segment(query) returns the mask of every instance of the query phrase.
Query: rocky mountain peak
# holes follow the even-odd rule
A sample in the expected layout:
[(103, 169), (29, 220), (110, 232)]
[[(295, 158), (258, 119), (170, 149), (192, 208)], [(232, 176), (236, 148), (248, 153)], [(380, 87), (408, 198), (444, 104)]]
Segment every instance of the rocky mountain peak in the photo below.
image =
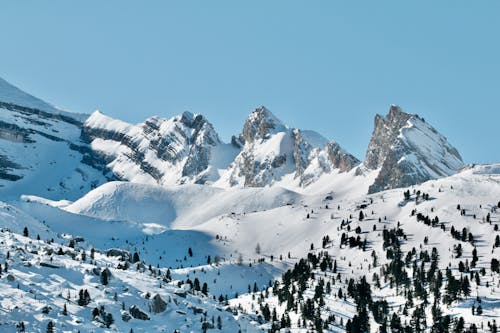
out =
[(374, 129), (366, 154), (365, 165), (370, 169), (377, 169), (381, 167), (388, 152), (391, 148), (391, 145), (400, 133), (401, 128), (405, 126), (407, 122), (413, 115), (406, 113), (398, 105), (391, 105), (387, 116), (375, 115)]
[(267, 138), (269, 134), (284, 131), (286, 130), (286, 127), (273, 113), (263, 106), (259, 106), (256, 110), (251, 113), (246, 120), (241, 134), (240, 136), (240, 140), (243, 144)]
[(392, 104), (386, 117), (378, 115), (375, 118), (374, 130), (366, 154), (366, 159), (364, 163), (367, 168), (373, 170), (380, 169), (379, 175), (368, 191), (375, 192), (392, 188), (408, 186), (431, 179), (448, 176), (457, 172), (463, 165), (462, 158), (456, 149), (449, 144), (446, 138), (417, 115), (404, 112), (399, 106)]

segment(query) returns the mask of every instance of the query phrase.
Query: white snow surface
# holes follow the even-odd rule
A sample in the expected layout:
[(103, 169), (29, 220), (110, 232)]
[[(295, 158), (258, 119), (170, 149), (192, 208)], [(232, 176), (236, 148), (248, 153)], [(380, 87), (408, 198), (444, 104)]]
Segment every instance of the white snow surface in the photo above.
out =
[(75, 119), (83, 122), (89, 115), (83, 114), (70, 112), (63, 110), (44, 101), (25, 92), (11, 84), (4, 79), (0, 78), (0, 102), (4, 102), (40, 110), (45, 112), (64, 115)]

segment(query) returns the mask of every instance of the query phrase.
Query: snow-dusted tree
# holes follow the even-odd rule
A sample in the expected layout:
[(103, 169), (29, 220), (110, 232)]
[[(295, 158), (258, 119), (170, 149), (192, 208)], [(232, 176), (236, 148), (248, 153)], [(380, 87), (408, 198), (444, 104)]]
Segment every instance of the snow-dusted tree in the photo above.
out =
[(255, 252), (258, 254), (261, 254), (261, 247), (259, 243), (257, 243), (255, 248)]

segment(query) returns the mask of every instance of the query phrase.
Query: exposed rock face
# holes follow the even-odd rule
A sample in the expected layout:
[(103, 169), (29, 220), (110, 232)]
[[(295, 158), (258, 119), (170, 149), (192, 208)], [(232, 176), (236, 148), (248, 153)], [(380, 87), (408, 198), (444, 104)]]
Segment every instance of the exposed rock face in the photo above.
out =
[(167, 310), (167, 303), (163, 300), (159, 294), (156, 294), (152, 299), (151, 311), (154, 313), (161, 313)]
[(143, 320), (150, 320), (150, 318), (148, 314), (143, 311), (135, 305), (131, 305), (133, 306), (129, 307), (129, 312), (132, 317), (136, 319)]
[(268, 138), (272, 134), (285, 131), (286, 129), (285, 125), (268, 110), (264, 106), (260, 106), (253, 112), (249, 116), (245, 122), (242, 132), (240, 136), (240, 140), (243, 144), (250, 143)]
[(339, 144), (335, 142), (329, 142), (326, 148), (328, 159), (331, 165), (335, 168), (339, 169), (341, 172), (345, 172), (349, 171), (359, 164), (360, 162), (358, 159), (341, 148)]
[(213, 178), (213, 169), (210, 163), (213, 151), (224, 145), (219, 138), (212, 125), (201, 115), (194, 115), (188, 112), (170, 119), (164, 119), (157, 117), (151, 117), (141, 124), (133, 125), (108, 117), (97, 111), (95, 111), (84, 124), (82, 136), (91, 143), (92, 148), (100, 153), (106, 161), (109, 167), (120, 179), (161, 184), (177, 184), (186, 182), (205, 183)]
[(373, 185), (368, 190), (372, 193), (388, 189), (408, 186), (423, 182), (431, 179), (449, 176), (457, 172), (463, 165), (462, 158), (456, 149), (450, 145), (444, 137), (417, 115), (405, 113), (400, 107), (392, 105), (386, 118), (379, 115), (375, 116), (375, 127), (366, 155), (365, 166), (370, 169), (381, 169)]
[(265, 107), (259, 107), (248, 117), (238, 138), (233, 137), (232, 144), (241, 147), (241, 152), (230, 167), (230, 174), (229, 181), (230, 185), (234, 185), (258, 187), (270, 185), (288, 175), (292, 175), (292, 179), (298, 179), (300, 186), (306, 186), (319, 177), (321, 174), (331, 172), (336, 169), (342, 172), (351, 169), (360, 162), (353, 156), (347, 153), (335, 142), (330, 143), (320, 135), (314, 132), (288, 128)]

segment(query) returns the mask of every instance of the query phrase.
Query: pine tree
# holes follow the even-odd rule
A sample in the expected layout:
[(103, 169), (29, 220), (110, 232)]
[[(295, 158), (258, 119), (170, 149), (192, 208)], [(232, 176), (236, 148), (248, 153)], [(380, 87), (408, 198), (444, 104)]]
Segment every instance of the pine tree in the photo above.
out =
[(24, 237), (28, 237), (29, 235), (28, 228), (26, 227), (24, 227), (23, 231), (23, 235)]
[(260, 256), (261, 251), (261, 247), (259, 243), (257, 243), (255, 249), (256, 254), (259, 254)]
[(192, 286), (193, 290), (198, 291), (200, 291), (201, 290), (200, 283), (198, 278), (195, 278), (194, 281), (193, 288)]
[(222, 320), (220, 316), (218, 316), (217, 319), (217, 327), (220, 331), (222, 328)]
[(454, 333), (462, 333), (464, 331), (465, 327), (465, 323), (463, 317), (460, 317), (456, 322), (455, 328), (454, 329)]
[(107, 285), (108, 283), (108, 274), (106, 269), (104, 269), (101, 273), (100, 278), (102, 285)]
[(492, 258), (490, 267), (492, 272), (495, 272), (500, 273), (500, 265), (499, 260), (495, 259), (497, 258)]
[(52, 333), (56, 332), (54, 330), (54, 325), (52, 321), (49, 321), (47, 325), (46, 332), (48, 333)]

